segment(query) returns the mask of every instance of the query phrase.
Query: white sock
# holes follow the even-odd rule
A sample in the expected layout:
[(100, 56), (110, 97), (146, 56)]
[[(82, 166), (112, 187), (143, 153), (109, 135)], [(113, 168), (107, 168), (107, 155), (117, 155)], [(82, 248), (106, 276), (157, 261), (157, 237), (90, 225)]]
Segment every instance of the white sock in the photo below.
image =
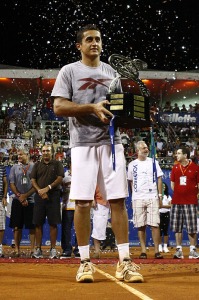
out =
[(164, 244), (164, 248), (167, 248), (167, 244)]
[(129, 243), (124, 243), (122, 244), (118, 244), (117, 246), (118, 248), (119, 258), (120, 264), (124, 259), (125, 258), (130, 258), (129, 245)]
[(190, 244), (190, 252), (194, 250), (195, 248), (196, 247), (192, 245), (192, 247)]
[(182, 246), (181, 245), (177, 245), (176, 248), (178, 248), (181, 252), (182, 250)]
[(79, 251), (80, 255), (81, 261), (86, 259), (90, 259), (89, 245), (85, 245), (87, 246), (78, 246)]

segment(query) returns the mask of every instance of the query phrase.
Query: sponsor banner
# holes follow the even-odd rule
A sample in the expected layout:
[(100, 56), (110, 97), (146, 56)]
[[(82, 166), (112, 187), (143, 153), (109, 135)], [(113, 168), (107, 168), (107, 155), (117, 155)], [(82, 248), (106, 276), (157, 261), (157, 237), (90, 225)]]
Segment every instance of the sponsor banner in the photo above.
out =
[(179, 113), (161, 112), (163, 113), (159, 113), (155, 116), (157, 116), (158, 120), (159, 121), (163, 123), (167, 123), (182, 124), (187, 124), (198, 125), (199, 123), (199, 114), (195, 113)]

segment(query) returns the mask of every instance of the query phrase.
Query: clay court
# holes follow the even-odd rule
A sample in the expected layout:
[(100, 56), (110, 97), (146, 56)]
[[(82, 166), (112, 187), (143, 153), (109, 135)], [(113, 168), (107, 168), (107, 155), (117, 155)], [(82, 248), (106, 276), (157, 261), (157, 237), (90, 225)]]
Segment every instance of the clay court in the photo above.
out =
[(153, 299), (169, 299), (173, 300), (194, 299), (198, 299), (199, 295), (199, 260), (192, 260), (188, 259), (189, 247), (183, 249), (185, 258), (182, 260), (176, 260), (172, 259), (175, 249), (170, 248), (170, 252), (164, 255), (164, 259), (160, 260), (154, 259), (154, 249), (150, 247), (147, 254), (148, 258), (144, 260), (139, 259), (140, 249), (137, 247), (131, 247), (131, 256), (136, 264), (140, 266), (142, 274), (146, 282), (130, 284), (118, 281), (114, 277), (117, 261), (117, 252), (109, 251), (102, 252), (100, 259), (91, 259), (96, 268), (95, 279), (94, 283), (76, 283), (75, 278), (80, 260), (76, 258), (66, 259), (62, 260), (58, 259), (50, 260), (48, 256), (49, 249), (43, 249), (45, 257), (42, 259), (33, 259), (29, 258), (29, 250), (24, 247), (20, 258), (15, 258), (13, 254), (13, 249), (7, 246), (5, 252), (5, 257), (0, 259), (0, 270), (1, 286), (0, 299), (18, 299), (22, 300), (31, 299), (41, 300), (68, 299), (93, 300), (104, 299), (142, 299), (146, 300)]

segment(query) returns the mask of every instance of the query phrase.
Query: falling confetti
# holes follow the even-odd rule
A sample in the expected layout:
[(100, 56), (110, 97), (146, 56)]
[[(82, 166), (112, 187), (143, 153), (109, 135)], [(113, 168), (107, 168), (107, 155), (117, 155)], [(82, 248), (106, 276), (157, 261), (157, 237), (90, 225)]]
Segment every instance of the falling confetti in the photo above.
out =
[(148, 63), (149, 69), (182, 71), (193, 70), (197, 70), (199, 66), (198, 18), (195, 1), (177, 0), (179, 1), (163, 0), (155, 0), (151, 1), (143, 0), (103, 1), (99, 0), (83, 1), (72, 0), (64, 1), (53, 0), (37, 2), (32, 0), (24, 1), (4, 1), (1, 5), (1, 16), (0, 20), (1, 30), (0, 34), (1, 46), (0, 60), (2, 64), (22, 67), (43, 69), (47, 68), (59, 68), (66, 64), (74, 61), (79, 58), (75, 47), (76, 35), (78, 28), (89, 23), (96, 23), (101, 30), (103, 42), (103, 50), (101, 59), (106, 62), (111, 54), (115, 53), (134, 58), (142, 59)]

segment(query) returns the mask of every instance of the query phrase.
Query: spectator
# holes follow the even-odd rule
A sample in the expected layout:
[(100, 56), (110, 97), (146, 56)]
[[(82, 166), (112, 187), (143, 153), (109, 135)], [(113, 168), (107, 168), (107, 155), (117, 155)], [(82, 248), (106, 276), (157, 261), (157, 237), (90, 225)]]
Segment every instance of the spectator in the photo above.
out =
[(177, 103), (175, 103), (173, 108), (172, 111), (173, 112), (180, 112), (180, 109)]
[[(160, 211), (160, 237), (159, 250), (160, 254), (162, 252), (168, 253), (169, 252), (168, 247), (169, 238), (168, 234), (170, 218), (170, 214), (171, 202), (172, 198), (171, 197), (169, 194), (168, 185), (165, 183), (163, 183), (163, 196), (162, 205), (159, 211)], [(163, 248), (162, 245), (162, 237), (163, 239)]]
[(50, 129), (48, 128), (46, 128), (44, 135), (44, 141), (47, 145), (47, 143), (51, 143), (52, 139), (52, 135)]
[(193, 149), (197, 148), (196, 147), (196, 143), (192, 138), (188, 138), (188, 141), (184, 144), (189, 147), (192, 146)]
[(1, 165), (0, 166), (0, 258), (5, 256), (4, 255), (3, 252), (3, 248), (2, 244), (5, 230), (6, 220), (6, 213), (5, 208), (7, 205), (7, 199), (8, 185), (5, 166)]
[(62, 147), (61, 146), (61, 143), (59, 141), (57, 137), (55, 137), (53, 141), (53, 145), (52, 143), (54, 149), (54, 153), (56, 153), (58, 148)]
[(33, 131), (33, 136), (34, 142), (38, 140), (40, 140), (38, 141), (42, 140), (42, 135), (41, 130), (39, 125), (37, 125), (35, 129)]
[(103, 198), (101, 194), (98, 186), (97, 186), (94, 198), (93, 211), (93, 227), (91, 237), (93, 238), (94, 248), (94, 253), (93, 258), (100, 258), (100, 247), (101, 241), (105, 241), (106, 239), (106, 228), (108, 220), (109, 212), (109, 203), (105, 200)]
[(173, 166), (171, 173), (171, 187), (173, 191), (172, 204), (170, 218), (170, 230), (175, 232), (176, 244), (176, 251), (173, 258), (179, 259), (183, 259), (184, 257), (182, 249), (182, 230), (185, 225), (187, 230), (190, 244), (190, 248), (189, 259), (199, 259), (199, 255), (196, 250), (197, 226), (197, 216), (198, 202), (199, 180), (199, 166), (190, 161), (189, 160), (190, 153), (188, 147), (180, 147), (177, 151), (177, 160), (179, 163)]
[(65, 157), (65, 153), (63, 151), (63, 147), (59, 147), (58, 146), (57, 151), (55, 154), (55, 159), (63, 162), (63, 161)]
[(32, 132), (28, 127), (27, 129), (23, 131), (22, 136), (22, 138), (26, 140), (30, 140), (32, 136)]
[(53, 154), (53, 150), (52, 145), (44, 145), (42, 148), (42, 160), (34, 164), (31, 174), (32, 184), (36, 191), (34, 199), (35, 201), (33, 216), (33, 222), (35, 225), (36, 247), (33, 256), (35, 258), (39, 258), (43, 257), (41, 248), (42, 244), (42, 228), (46, 218), (47, 217), (50, 228), (50, 239), (51, 245), (50, 254), (50, 258), (57, 258), (56, 244), (57, 232), (57, 224), (61, 223), (60, 205), (61, 187), (62, 179), (64, 176), (64, 172), (63, 165), (58, 161), (52, 159)]
[(182, 107), (181, 112), (187, 112), (187, 110), (185, 104), (183, 104)]
[(189, 104), (188, 112), (190, 113), (194, 113), (194, 108), (192, 104)]
[(0, 152), (4, 153), (5, 156), (8, 156), (8, 150), (7, 149), (4, 141), (1, 141), (0, 146)]
[(149, 151), (147, 145), (142, 141), (138, 141), (137, 146), (138, 158), (128, 164), (128, 179), (130, 184), (130, 188), (132, 192), (133, 215), (133, 219), (134, 225), (138, 230), (138, 236), (140, 241), (141, 247), (141, 252), (140, 259), (147, 259), (146, 248), (146, 226), (149, 225), (152, 230), (152, 237), (154, 242), (155, 252), (155, 258), (159, 259), (163, 258), (159, 251), (159, 245), (160, 231), (159, 226), (160, 222), (159, 211), (160, 203), (162, 203), (162, 177), (163, 173), (159, 166), (159, 162), (155, 161), (157, 181), (157, 184), (154, 180), (153, 166), (152, 159), (148, 157)]
[(61, 234), (61, 241), (62, 253), (59, 259), (70, 258), (73, 252), (74, 256), (79, 258), (80, 256), (77, 243), (76, 234), (75, 235), (75, 247), (73, 251), (72, 243), (72, 239), (71, 232), (74, 220), (75, 204), (75, 200), (69, 198), (71, 181), (71, 177), (70, 170), (65, 172), (65, 176), (64, 176), (62, 185), (63, 187), (62, 199), (63, 203), (62, 208), (62, 213)]
[(31, 257), (33, 253), (35, 245), (35, 227), (32, 222), (33, 217), (34, 197), (34, 193), (35, 191), (31, 183), (30, 176), (31, 170), (32, 172), (33, 165), (29, 163), (29, 158), (28, 153), (23, 150), (18, 150), (18, 163), (13, 165), (10, 171), (9, 178), (10, 183), (10, 187), (15, 196), (14, 197), (12, 202), (11, 211), (10, 222), (9, 227), (14, 229), (15, 250), (15, 254), (18, 258), (20, 255), (20, 246), (22, 235), (22, 230), (25, 225), (25, 229), (29, 229), (30, 247)]
[(165, 104), (164, 109), (163, 107), (163, 112), (168, 112), (166, 111), (170, 112), (172, 111), (172, 109), (171, 102), (169, 101), (168, 100)]
[(163, 141), (162, 141), (160, 136), (158, 136), (157, 139), (156, 144), (155, 142), (156, 146), (156, 151), (162, 151), (163, 149), (164, 144)]

